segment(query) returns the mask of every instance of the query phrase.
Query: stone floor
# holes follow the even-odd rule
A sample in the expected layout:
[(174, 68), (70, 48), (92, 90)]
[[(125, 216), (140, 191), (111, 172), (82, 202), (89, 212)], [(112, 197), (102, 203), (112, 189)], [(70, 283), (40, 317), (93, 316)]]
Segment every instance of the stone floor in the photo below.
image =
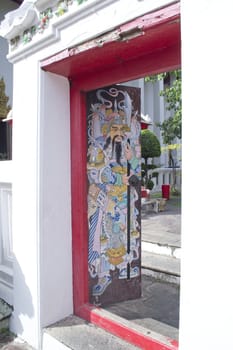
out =
[(159, 281), (154, 278), (155, 277), (143, 275), (142, 278), (142, 297), (139, 299), (127, 301), (111, 305), (112, 306), (105, 307), (106, 310), (126, 319), (147, 329), (153, 332), (159, 333), (167, 337), (178, 340), (179, 330), (179, 285)]
[(3, 350), (36, 350), (19, 338), (16, 337), (11, 333), (7, 331), (0, 333), (0, 349)]

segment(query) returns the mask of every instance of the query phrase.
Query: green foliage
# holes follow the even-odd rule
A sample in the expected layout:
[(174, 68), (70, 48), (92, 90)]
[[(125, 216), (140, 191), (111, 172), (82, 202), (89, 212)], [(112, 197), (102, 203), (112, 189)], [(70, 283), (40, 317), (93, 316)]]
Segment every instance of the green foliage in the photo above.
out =
[(146, 188), (150, 190), (152, 190), (154, 185), (153, 181), (149, 178), (146, 184)]
[(182, 111), (181, 88), (181, 71), (174, 71), (175, 79), (172, 84), (172, 85), (166, 88), (161, 92), (161, 96), (164, 96), (165, 100), (167, 104), (166, 109), (172, 112), (172, 116), (166, 120), (162, 123), (158, 125), (161, 130), (164, 144), (169, 144), (173, 143), (176, 138), (181, 139), (182, 135)]
[(156, 75), (146, 76), (145, 78), (145, 82), (149, 82), (153, 83), (160, 80), (164, 79), (167, 75), (169, 73), (164, 72), (166, 73), (154, 74)]
[(146, 82), (155, 82), (163, 79), (166, 81), (169, 77), (174, 79), (170, 86), (161, 91), (160, 96), (164, 96), (166, 104), (166, 109), (172, 112), (172, 116), (166, 120), (162, 123), (157, 125), (161, 130), (162, 135), (164, 144), (172, 144), (176, 138), (181, 139), (182, 135), (182, 104), (181, 91), (182, 85), (181, 74), (181, 70), (177, 70), (160, 74), (147, 77), (145, 79)]
[(145, 129), (141, 131), (141, 152), (143, 159), (144, 157), (145, 162), (142, 166), (142, 183), (146, 188), (151, 189), (153, 188), (153, 182), (150, 177), (149, 179), (148, 177), (148, 170), (156, 168), (156, 166), (154, 165), (148, 164), (148, 158), (160, 157), (161, 153), (161, 148), (159, 140), (153, 132), (147, 129)]
[(145, 129), (141, 131), (141, 150), (142, 156), (145, 160), (149, 158), (158, 157), (161, 155), (161, 150), (160, 143), (158, 139), (155, 134), (151, 131), (147, 129)]
[[(141, 166), (142, 181), (142, 185), (149, 189), (152, 189), (154, 184), (152, 180), (151, 179), (156, 177), (158, 176), (158, 172), (154, 171), (149, 177), (148, 175), (148, 171), (157, 168), (157, 166), (153, 164), (148, 164), (142, 163)], [(146, 175), (148, 179), (146, 180)]]
[[(148, 164), (147, 166), (147, 170), (155, 169), (158, 167), (154, 164)], [(143, 162), (141, 167), (142, 169), (142, 171), (145, 171), (145, 165)], [(156, 176), (157, 173), (154, 174), (153, 172), (154, 175), (152, 176)]]
[(7, 115), (10, 110), (10, 106), (8, 104), (9, 97), (5, 95), (5, 83), (3, 77), (0, 80), (0, 118), (5, 119)]

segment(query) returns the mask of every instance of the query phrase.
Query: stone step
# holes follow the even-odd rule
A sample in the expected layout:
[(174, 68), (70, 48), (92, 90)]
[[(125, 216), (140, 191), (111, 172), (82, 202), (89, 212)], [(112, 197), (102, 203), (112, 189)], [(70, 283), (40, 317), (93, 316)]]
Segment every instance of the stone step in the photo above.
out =
[(139, 348), (127, 342), (88, 322), (76, 316), (72, 315), (60, 321), (55, 324), (50, 326), (44, 330), (43, 341), (43, 350), (70, 350), (68, 349), (77, 350), (91, 349), (100, 350), (106, 349), (117, 350), (135, 350)]
[(180, 259), (176, 258), (172, 256), (163, 255), (142, 250), (142, 273), (146, 275), (150, 275), (155, 277), (156, 279), (171, 283), (180, 284)]
[(142, 251), (150, 252), (151, 253), (173, 257), (180, 259), (181, 255), (181, 248), (178, 246), (173, 245), (169, 243), (163, 242), (152, 242), (143, 240), (141, 244)]

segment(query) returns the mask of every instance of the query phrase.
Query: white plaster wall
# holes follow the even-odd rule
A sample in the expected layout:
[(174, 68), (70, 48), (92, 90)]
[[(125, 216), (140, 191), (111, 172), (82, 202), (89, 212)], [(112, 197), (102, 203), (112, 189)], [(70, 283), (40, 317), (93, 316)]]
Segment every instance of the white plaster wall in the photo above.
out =
[(5, 183), (11, 183), (12, 181), (13, 174), (12, 172), (13, 166), (13, 162), (11, 161), (1, 161), (0, 164), (0, 182)]
[(70, 109), (69, 84), (68, 80), (64, 78), (51, 73), (41, 72), (41, 96), (40, 101), (41, 105), (40, 150), (40, 278), (41, 326), (44, 327), (72, 313), (73, 309), (72, 286), (72, 248), (71, 225), (71, 195), (70, 172)]
[[(230, 166), (232, 159), (232, 108), (233, 52), (231, 47), (233, 26), (232, 22), (233, 4), (232, 0), (224, 0), (220, 2), (216, 0), (182, 0), (182, 42), (183, 84), (183, 157), (182, 180), (183, 186), (182, 199), (182, 246), (181, 279), (180, 338), (180, 350), (208, 350), (233, 349), (232, 327), (233, 323), (232, 242), (232, 205), (233, 189), (231, 181), (225, 170)], [(220, 170), (216, 172), (215, 165), (220, 166)], [(216, 159), (221, 162), (216, 164)]]
[(70, 191), (70, 164), (69, 85), (66, 79), (49, 73), (42, 72), (39, 68), (37, 58), (31, 57), (14, 65), (14, 122), (13, 145), (14, 172), (13, 181), (13, 247), (15, 259), (14, 272), (14, 312), (11, 324), (11, 329), (37, 348), (40, 347), (41, 328), (71, 314), (73, 309), (72, 294), (72, 265)]
[[(1, 166), (2, 164), (0, 163), (0, 297), (5, 300), (8, 304), (13, 305), (13, 265), (12, 242), (12, 184), (8, 182), (1, 182), (1, 170), (5, 168)], [(2, 162), (6, 165), (7, 162)], [(9, 175), (9, 180), (11, 177)]]
[[(11, 305), (13, 305), (13, 279), (12, 256), (12, 240), (11, 217), (12, 213), (11, 206), (12, 190), (13, 168), (13, 161), (1, 161), (0, 164), (0, 297), (4, 300)], [(1, 271), (5, 272), (3, 276), (1, 276)]]
[(39, 311), (39, 232), (39, 205), (38, 201), (39, 187), (39, 160), (38, 156), (39, 150), (38, 127), (38, 96), (39, 92), (38, 75), (38, 62), (31, 60), (26, 60), (14, 65), (14, 89), (13, 93), (14, 107), (13, 154), (13, 200), (12, 204), (13, 216), (12, 228), (13, 232), (13, 250), (15, 259), (14, 266), (14, 311), (11, 324), (11, 328), (15, 333), (20, 335), (30, 343), (36, 347), (40, 336), (39, 331), (39, 322), (40, 318)]

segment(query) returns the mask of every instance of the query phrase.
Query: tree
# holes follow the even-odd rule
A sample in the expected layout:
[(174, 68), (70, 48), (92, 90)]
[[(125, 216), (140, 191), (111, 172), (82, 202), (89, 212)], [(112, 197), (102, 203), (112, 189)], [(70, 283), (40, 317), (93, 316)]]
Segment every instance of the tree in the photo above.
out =
[(2, 119), (6, 118), (7, 115), (11, 108), (8, 104), (9, 97), (5, 95), (5, 83), (3, 77), (0, 80), (0, 118)]
[[(152, 181), (148, 178), (148, 170), (152, 168), (155, 168), (155, 166), (151, 167), (148, 164), (148, 159), (150, 158), (159, 157), (161, 154), (161, 150), (160, 143), (158, 139), (154, 133), (148, 129), (145, 129), (141, 131), (141, 152), (143, 159), (144, 157), (145, 163), (143, 168), (145, 175), (145, 179), (144, 184), (146, 188), (152, 189), (154, 184), (149, 183)], [(151, 184), (152, 186), (152, 188), (151, 188)]]
[(176, 171), (175, 164), (172, 152), (176, 147), (180, 146), (175, 143), (177, 139), (181, 140), (182, 136), (182, 105), (181, 90), (182, 84), (181, 73), (181, 69), (170, 72), (168, 72), (144, 78), (146, 82), (154, 82), (159, 80), (164, 79), (164, 81), (168, 80), (172, 83), (170, 85), (160, 92), (160, 96), (164, 97), (166, 104), (166, 109), (171, 112), (171, 116), (162, 123), (157, 123), (157, 125), (160, 129), (164, 144), (167, 145), (165, 148), (168, 152), (169, 160), (169, 164), (173, 169), (173, 178), (172, 191), (177, 193), (176, 186)]
[(7, 115), (9, 112), (11, 108), (8, 104), (9, 97), (5, 95), (5, 83), (3, 77), (0, 80), (0, 131), (1, 135), (0, 140), (0, 160), (4, 160), (8, 158), (8, 156), (6, 152), (7, 147), (6, 142), (6, 125), (2, 125), (4, 124), (1, 120), (7, 117)]
[(175, 78), (170, 86), (161, 91), (160, 96), (164, 96), (166, 104), (166, 109), (172, 112), (172, 116), (170, 117), (162, 123), (158, 125), (162, 131), (162, 135), (164, 144), (172, 144), (176, 138), (181, 139), (182, 135), (182, 110), (181, 87), (181, 70), (177, 70), (170, 73), (170, 78), (174, 77)]
[(170, 72), (166, 72), (161, 74), (145, 77), (145, 82), (155, 82), (164, 79), (165, 82), (168, 78), (172, 83), (166, 88), (160, 92), (160, 96), (165, 97), (166, 107), (167, 110), (171, 111), (172, 115), (166, 120), (162, 123), (157, 125), (161, 130), (164, 144), (168, 145), (173, 143), (176, 138), (181, 139), (182, 137), (182, 108), (181, 87), (182, 83), (181, 82), (181, 69)]

